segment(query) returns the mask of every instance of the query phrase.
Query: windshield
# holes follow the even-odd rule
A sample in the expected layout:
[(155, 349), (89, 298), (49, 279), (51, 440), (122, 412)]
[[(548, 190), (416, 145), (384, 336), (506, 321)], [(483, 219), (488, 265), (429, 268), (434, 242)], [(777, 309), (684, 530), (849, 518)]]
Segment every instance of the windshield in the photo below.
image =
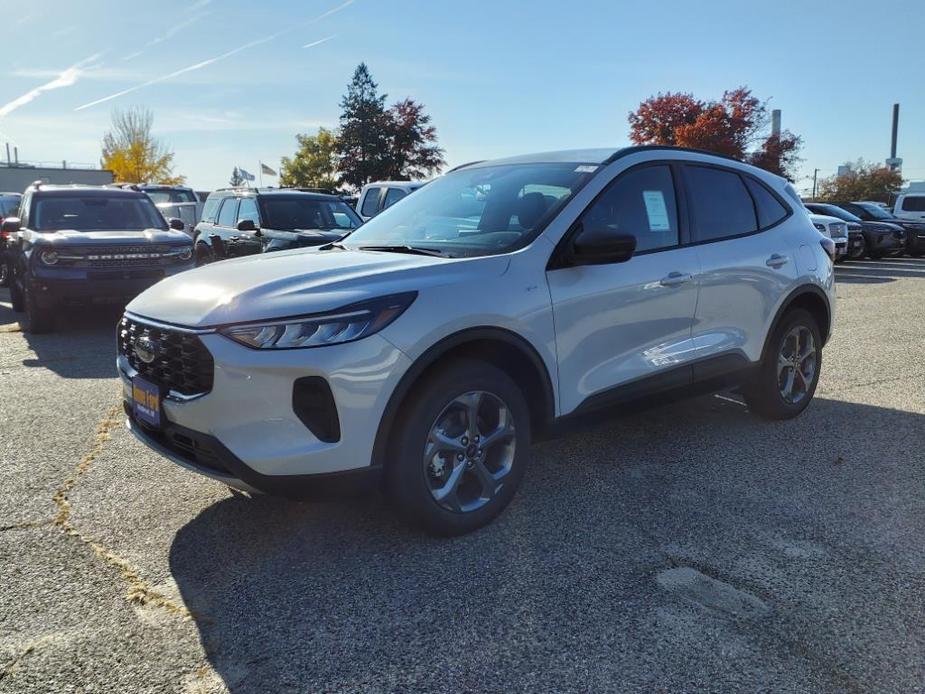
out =
[(855, 205), (863, 210), (871, 217), (878, 220), (889, 220), (893, 219), (893, 215), (891, 214), (883, 208), (875, 204), (869, 203), (855, 203)]
[(20, 203), (20, 198), (18, 197), (8, 196), (10, 197), (0, 197), (0, 218), (12, 215), (17, 211)]
[(320, 230), (339, 229), (347, 231), (357, 228), (362, 224), (362, 219), (346, 204), (338, 200), (322, 200), (305, 197), (284, 197), (276, 198), (265, 195), (261, 200), (262, 216), (262, 226), (271, 229), (287, 231), (322, 229)]
[(149, 190), (143, 191), (157, 204), (166, 203), (198, 202), (196, 195), (192, 191), (182, 190), (175, 190), (166, 189), (162, 190)]
[(47, 232), (63, 230), (90, 231), (139, 231), (147, 229), (167, 229), (167, 225), (163, 217), (148, 197), (122, 194), (118, 195), (57, 196), (39, 197), (34, 202), (30, 225), (33, 230)]
[(435, 180), (369, 221), (345, 240), (344, 245), (350, 248), (393, 246), (431, 250), (450, 257), (468, 257), (504, 253), (524, 246), (535, 238), (545, 225), (584, 184), (598, 167), (576, 163), (513, 164), (464, 169)]
[(847, 211), (834, 205), (817, 203), (810, 206), (811, 211), (819, 214), (832, 216), (846, 221), (855, 222), (861, 222), (861, 219)]

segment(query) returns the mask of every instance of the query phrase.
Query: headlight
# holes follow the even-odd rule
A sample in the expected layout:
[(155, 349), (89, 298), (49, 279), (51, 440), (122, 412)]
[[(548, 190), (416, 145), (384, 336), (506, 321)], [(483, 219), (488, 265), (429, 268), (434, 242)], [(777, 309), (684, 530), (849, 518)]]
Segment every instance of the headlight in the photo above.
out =
[(417, 296), (416, 291), (384, 297), (352, 305), (334, 312), (294, 318), (231, 326), (221, 329), (220, 333), (237, 342), (253, 349), (285, 349), (319, 347), (359, 340), (383, 329), (404, 312)]
[(826, 237), (830, 237), (830, 233), (824, 224), (818, 223), (813, 223), (814, 227), (821, 233)]
[(57, 251), (53, 250), (46, 250), (40, 253), (40, 258), (44, 265), (53, 265), (57, 264), (59, 259), (59, 255)]

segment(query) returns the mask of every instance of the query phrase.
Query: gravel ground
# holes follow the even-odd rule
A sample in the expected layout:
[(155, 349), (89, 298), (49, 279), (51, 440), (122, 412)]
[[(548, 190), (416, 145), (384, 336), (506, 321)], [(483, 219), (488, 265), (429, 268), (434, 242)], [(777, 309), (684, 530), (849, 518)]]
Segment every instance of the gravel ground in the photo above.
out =
[(3, 289), (0, 299), (0, 692), (679, 691), (920, 691), (925, 689), (925, 468), (925, 300), (925, 260), (855, 262), (838, 270), (839, 315), (816, 400), (799, 420), (773, 424), (754, 419), (735, 398), (709, 397), (649, 410), (536, 446), (524, 487), (505, 514), (482, 532), (450, 541), (429, 539), (401, 525), (377, 496), (336, 503), (306, 504), (240, 496), (162, 460), (132, 439), (116, 416), (120, 392), (113, 365), (115, 313), (77, 315), (54, 336), (20, 334)]

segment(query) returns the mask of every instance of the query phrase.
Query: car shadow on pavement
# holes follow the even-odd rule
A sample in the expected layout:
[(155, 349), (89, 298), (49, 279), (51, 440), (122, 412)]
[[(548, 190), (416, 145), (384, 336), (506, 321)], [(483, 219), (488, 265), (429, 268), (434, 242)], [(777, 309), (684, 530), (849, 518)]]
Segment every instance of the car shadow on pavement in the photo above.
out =
[[(348, 501), (304, 504), (264, 497), (230, 497), (207, 508), (178, 532), (170, 550), (170, 570), (199, 630), (207, 658), (231, 691), (581, 691), (724, 688), (721, 682), (756, 682), (776, 671), (780, 688), (844, 690), (846, 683), (870, 687), (891, 670), (890, 662), (920, 662), (921, 639), (896, 625), (925, 619), (925, 605), (912, 591), (883, 594), (878, 586), (902, 583), (905, 562), (923, 570), (920, 538), (925, 524), (917, 505), (924, 467), (916, 454), (925, 444), (925, 417), (912, 413), (820, 398), (796, 421), (769, 423), (752, 417), (741, 403), (710, 396), (628, 417), (533, 447), (533, 462), (515, 502), (492, 525), (465, 537), (435, 540), (401, 524), (378, 495)], [(765, 601), (771, 613), (757, 621), (683, 599), (659, 586), (660, 571), (688, 565)], [(867, 649), (861, 657), (841, 635), (850, 632)]]
[(106, 378), (116, 376), (115, 361), (116, 327), (121, 311), (119, 307), (103, 306), (70, 309), (58, 316), (52, 331), (36, 335), (23, 331), (23, 314), (14, 312), (9, 303), (9, 289), (0, 289), (0, 332), (22, 332), (30, 350), (34, 355), (24, 355), (20, 363), (27, 367), (46, 368), (65, 378)]
[(925, 278), (925, 259), (921, 258), (901, 257), (877, 260), (846, 261), (836, 266), (836, 282), (859, 284), (882, 284), (905, 278)]

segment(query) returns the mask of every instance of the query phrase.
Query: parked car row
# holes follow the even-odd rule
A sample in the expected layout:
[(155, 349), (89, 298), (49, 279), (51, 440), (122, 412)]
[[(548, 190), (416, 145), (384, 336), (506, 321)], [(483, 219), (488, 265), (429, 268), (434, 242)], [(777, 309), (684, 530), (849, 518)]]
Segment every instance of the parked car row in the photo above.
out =
[(900, 256), (907, 253), (915, 258), (925, 254), (925, 221), (919, 222), (897, 217), (879, 205), (871, 202), (834, 202), (830, 203), (806, 202), (805, 207), (814, 214), (823, 215), (843, 221), (848, 225), (848, 233), (856, 232), (854, 238), (849, 240), (849, 258), (871, 257), (875, 259)]

